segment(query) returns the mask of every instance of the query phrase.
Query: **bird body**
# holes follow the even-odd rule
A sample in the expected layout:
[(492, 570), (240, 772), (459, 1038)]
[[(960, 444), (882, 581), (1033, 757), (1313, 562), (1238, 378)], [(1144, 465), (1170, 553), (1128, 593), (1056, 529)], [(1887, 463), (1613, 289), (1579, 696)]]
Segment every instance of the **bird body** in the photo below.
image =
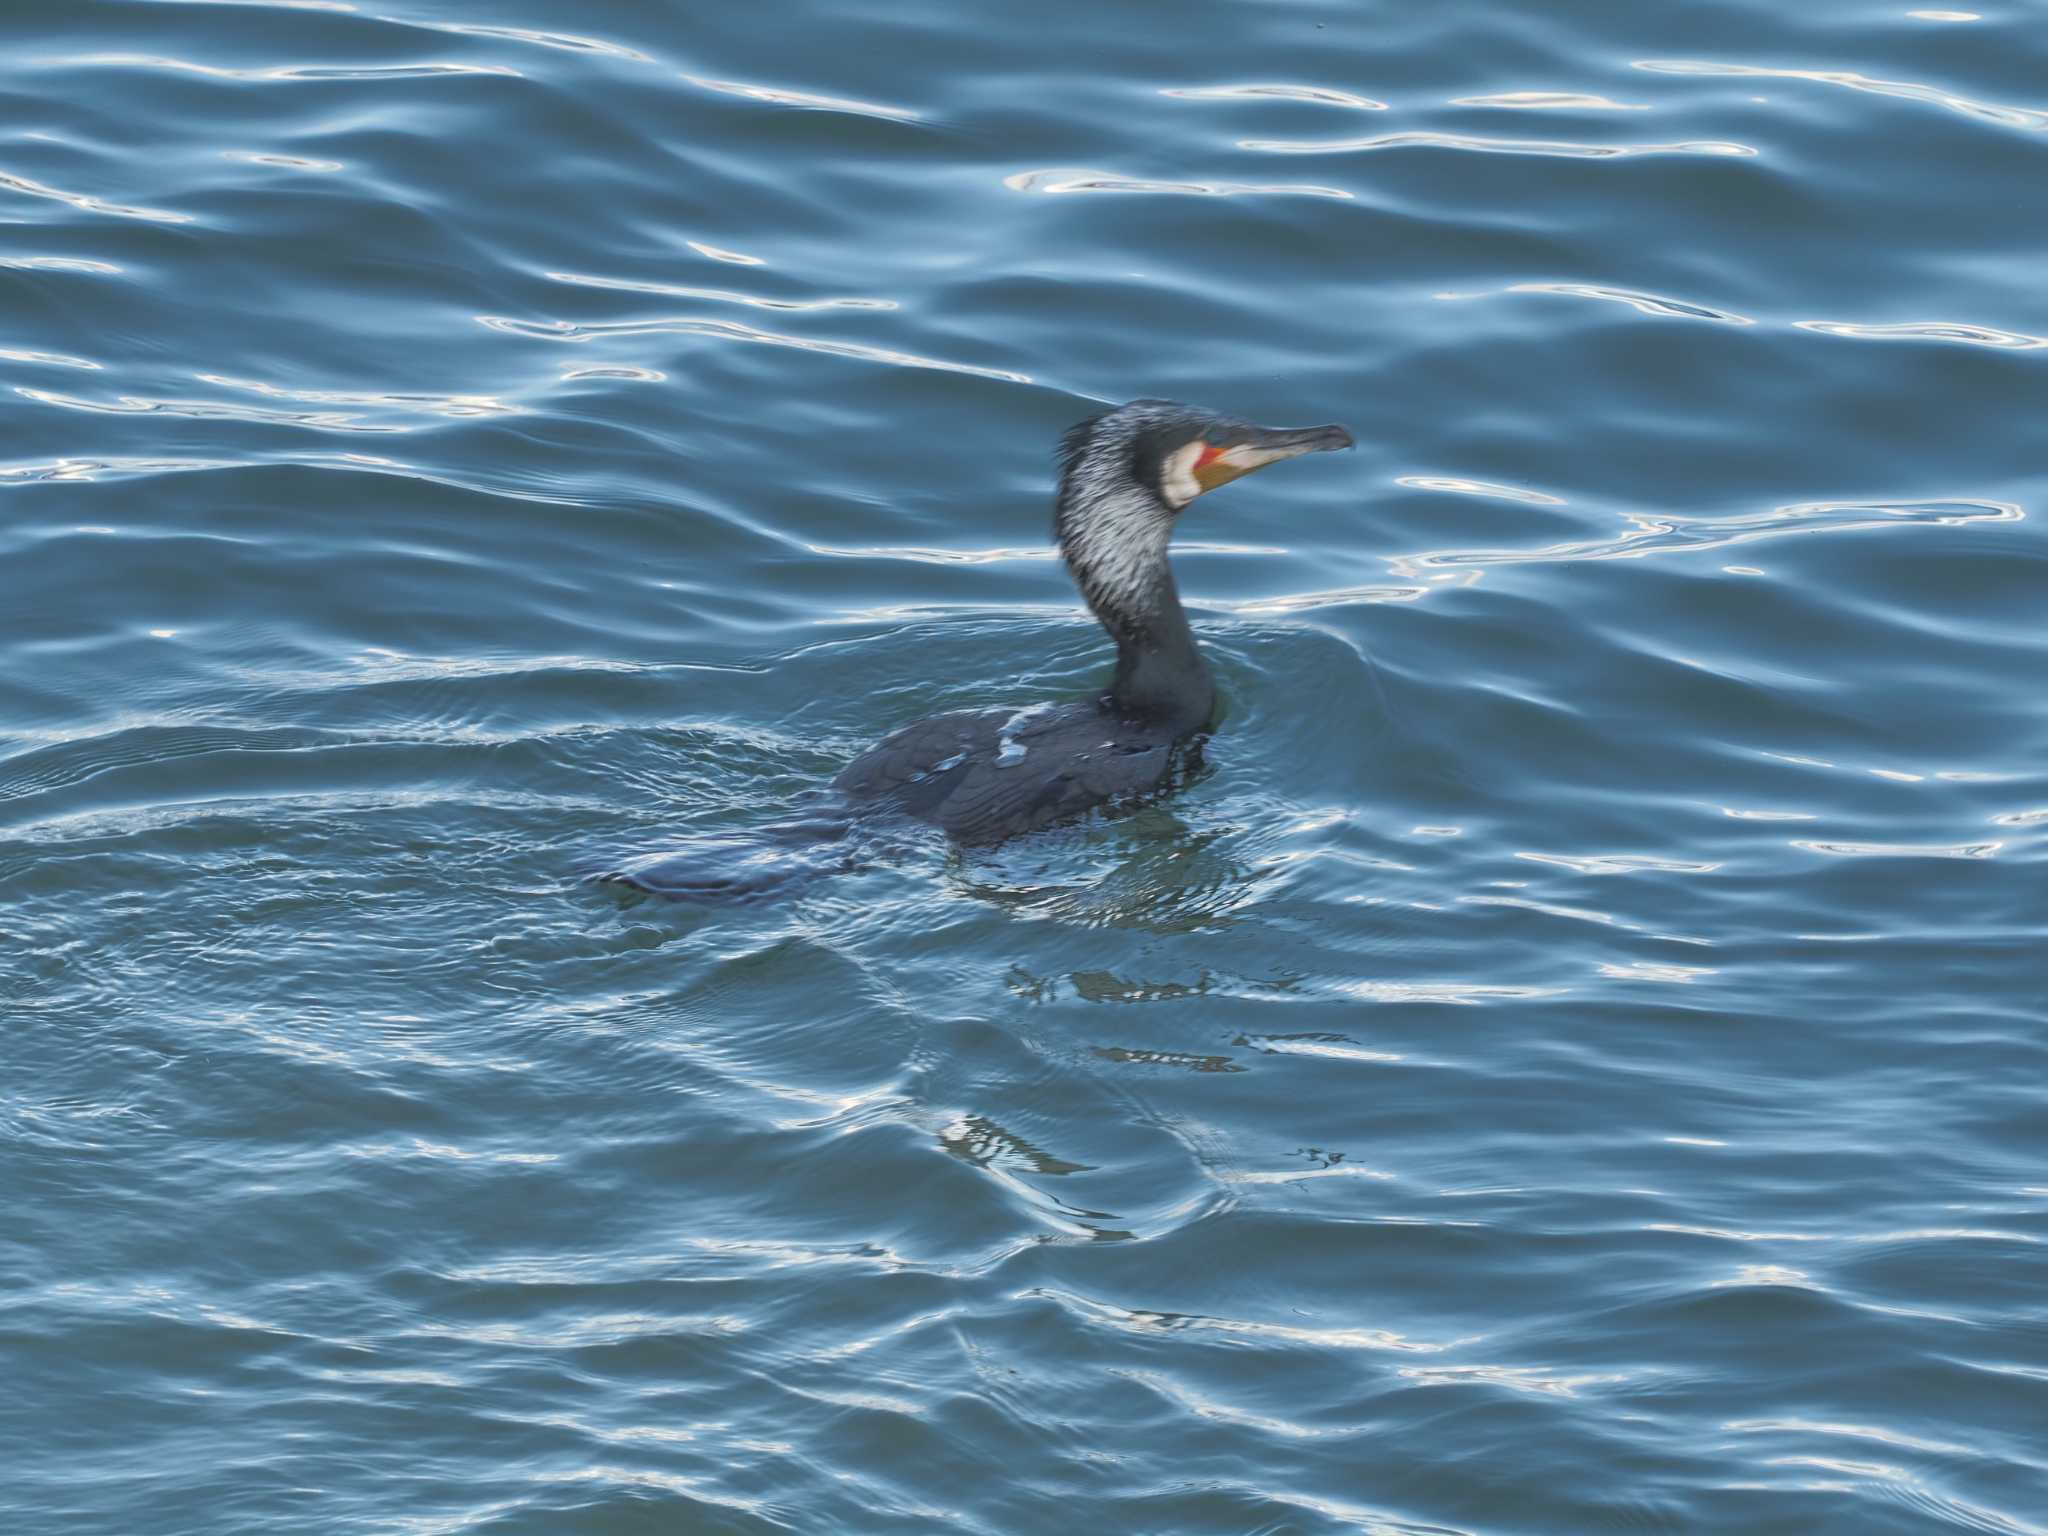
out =
[(1177, 593), (1167, 552), (1177, 517), (1194, 498), (1265, 464), (1306, 453), (1353, 446), (1343, 428), (1268, 429), (1174, 402), (1141, 399), (1076, 424), (1062, 438), (1054, 527), (1062, 556), (1084, 600), (1117, 645), (1117, 666), (1108, 690), (1091, 701), (943, 714), (903, 727), (848, 764), (834, 779), (826, 802), (804, 818), (743, 835), (705, 839), (632, 861), (607, 877), (666, 894), (732, 898), (761, 893), (801, 864), (788, 850), (806, 839), (839, 839), (864, 816), (891, 814), (934, 825), (962, 845), (986, 845), (1165, 787), (1214, 720), (1216, 690)]
[(1169, 778), (1182, 737), (1162, 724), (1121, 717), (1106, 697), (1096, 701), (957, 713), (928, 718), (901, 729), (849, 764), (833, 781), (833, 788), (855, 804), (883, 805), (940, 828), (958, 844), (985, 845), (1068, 818), (1094, 806), (1154, 792)]

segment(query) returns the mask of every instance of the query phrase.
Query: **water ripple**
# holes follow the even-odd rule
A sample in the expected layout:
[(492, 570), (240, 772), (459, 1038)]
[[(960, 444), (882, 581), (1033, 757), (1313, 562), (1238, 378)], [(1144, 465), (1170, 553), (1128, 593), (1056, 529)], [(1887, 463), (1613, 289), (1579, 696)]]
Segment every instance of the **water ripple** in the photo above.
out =
[(1230, 86), (1164, 88), (1159, 94), (1170, 97), (1195, 100), (1253, 100), (1276, 99), (1298, 101), (1356, 110), (1382, 111), (1389, 109), (1386, 103), (1330, 88), (1289, 84), (1251, 84)]
[(1945, 342), (2012, 350), (2024, 350), (2048, 347), (2048, 338), (1989, 327), (1947, 322), (1928, 322), (1885, 324), (1864, 324), (1817, 320), (1793, 321), (1798, 329), (1832, 336), (1881, 341), (1892, 340)]
[(1646, 854), (1623, 854), (1579, 856), (1528, 851), (1519, 851), (1513, 856), (1522, 860), (1565, 867), (1586, 875), (1610, 875), (1652, 872), (1699, 874), (1712, 872), (1722, 867), (1717, 863)]
[(1650, 111), (1649, 105), (1621, 103), (1598, 95), (1567, 92), (1520, 91), (1453, 98), (1451, 105), (1519, 110)]
[[(1718, 974), (1716, 968), (1684, 965), (1672, 963), (1636, 960), (1627, 962), (1598, 962), (1596, 968), (1600, 974), (1613, 979), (1689, 985), (1703, 976)], [(1721, 1145), (1721, 1143), (1694, 1138), (1668, 1137), (1667, 1141), (1680, 1144)]]
[[(86, 212), (163, 223), (191, 223), (192, 216), (168, 210), (115, 203), (87, 194), (70, 192), (24, 177), (0, 171), (0, 189), (35, 197), (59, 201)], [(102, 270), (97, 264), (85, 269), (74, 263), (63, 263), (75, 269)], [(58, 265), (57, 259), (45, 258), (39, 264)]]
[[(68, 458), (0, 466), (0, 482), (97, 482), (184, 472), (252, 468), (269, 462), (260, 458), (195, 458), (130, 456)], [(416, 474), (412, 466), (381, 456), (358, 453), (315, 454), (301, 452), (293, 461), (307, 465)]]
[(1130, 178), (1104, 172), (1085, 170), (1046, 169), (1016, 173), (1004, 178), (1004, 185), (1014, 190), (1052, 195), (1079, 193), (1121, 193), (1198, 195), (1202, 196), (1295, 195), (1350, 200), (1355, 195), (1342, 189), (1310, 184), (1270, 184)]
[(38, 402), (73, 410), (105, 414), (160, 415), (216, 420), (231, 420), (289, 426), (322, 431), (369, 433), (404, 433), (414, 429), (402, 424), (370, 422), (354, 412), (292, 412), (212, 400), (170, 399), (125, 395), (113, 400), (92, 400), (17, 385), (16, 393)]
[(360, 14), (360, 7), (350, 0), (157, 0), (163, 4), (188, 5), (196, 7), (209, 6), (350, 14)]
[(594, 379), (609, 379), (638, 382), (664, 382), (668, 376), (659, 370), (621, 363), (617, 364), (598, 364), (566, 367), (560, 376), (566, 381)]
[(1368, 583), (1355, 586), (1273, 596), (1220, 604), (1226, 611), (1248, 616), (1301, 612), (1319, 608), (1348, 606), (1355, 604), (1402, 603), (1415, 601), (1427, 595), (1428, 588), (1418, 586)]
[[(2019, 351), (2048, 348), (2048, 337), (1969, 323), (1935, 321), (1881, 324), (1823, 320), (1794, 320), (1788, 328), (1807, 333), (1862, 340), (1947, 343)], [(1464, 302), (1507, 294), (1541, 294), (1585, 298), (1621, 304), (1653, 318), (1701, 320), (1746, 327), (1760, 323), (1751, 317), (1701, 303), (1608, 285), (1565, 281), (1533, 282), (1514, 283), (1503, 289), (1475, 292), (1441, 291), (1431, 296), (1442, 302)]]
[(0, 256), (0, 267), (19, 270), (41, 270), (66, 271), (96, 274), (118, 274), (124, 269), (110, 262), (86, 258), (47, 256)]
[(0, 346), (0, 359), (46, 366), (60, 366), (88, 370), (100, 370), (102, 365), (91, 360), (64, 354)]
[(690, 240), (685, 242), (690, 249), (707, 258), (725, 263), (748, 266), (761, 266), (766, 264), (762, 258), (728, 250), (702, 241)]
[(1587, 1387), (1622, 1383), (1630, 1379), (1629, 1373), (1603, 1372), (1570, 1373), (1534, 1367), (1513, 1367), (1490, 1365), (1441, 1365), (1399, 1367), (1398, 1375), (1420, 1386), (1456, 1386), (1475, 1383), (1500, 1387), (1516, 1392), (1567, 1398), (1578, 1396)]
[(2040, 825), (2048, 825), (2048, 807), (2000, 814), (1991, 818), (1994, 824), (2007, 826), (2024, 827)]
[(23, 483), (43, 481), (88, 481), (150, 475), (191, 470), (235, 467), (245, 461), (226, 459), (187, 459), (134, 457), (130, 458), (79, 458), (0, 466), (0, 481)]
[(1963, 1445), (1924, 1438), (1882, 1426), (1787, 1418), (1783, 1419), (1743, 1419), (1726, 1421), (1722, 1427), (1736, 1433), (1809, 1433), (1859, 1440), (1868, 1440), (1898, 1448), (1914, 1450), (1930, 1454), (1976, 1457), (1981, 1453)]
[(838, 309), (861, 310), (894, 310), (899, 307), (894, 301), (868, 298), (831, 298), (812, 300), (776, 299), (730, 291), (664, 283), (648, 280), (631, 280), (549, 270), (545, 275), (550, 279), (564, 283), (610, 290), (642, 293), (733, 304), (762, 309), (784, 311), (809, 311)]
[(1200, 1339), (1213, 1335), (1226, 1341), (1254, 1339), (1297, 1346), (1400, 1353), (1436, 1353), (1450, 1346), (1411, 1338), (1393, 1330), (1350, 1328), (1321, 1328), (1212, 1316), (1125, 1308), (1067, 1291), (1044, 1288), (1025, 1292), (1024, 1296), (1047, 1299), (1084, 1320), (1124, 1330), (1188, 1334)]
[(1567, 504), (1564, 499), (1531, 489), (1459, 477), (1411, 475), (1398, 477), (1396, 483), (1405, 487), (1428, 491), (1501, 499), (1536, 505), (1561, 506)]
[(1889, 527), (2019, 522), (2026, 514), (2016, 502), (1959, 499), (1921, 502), (1831, 501), (1789, 504), (1761, 513), (1724, 518), (1625, 513), (1631, 531), (1609, 538), (1566, 542), (1537, 549), (1452, 550), (1398, 557), (1389, 563), (1395, 574), (1414, 577), (1436, 568), (1570, 560), (1633, 558), (1685, 550), (1707, 550), (1782, 536), (1866, 531)]
[(2032, 131), (2048, 128), (2048, 111), (1980, 102), (1924, 84), (1878, 79), (1847, 70), (1806, 70), (1695, 60), (1644, 60), (1633, 63), (1636, 69), (1665, 74), (1799, 80), (1835, 85), (1856, 91), (1928, 103), (1976, 119)]
[(1565, 989), (1505, 983), (1438, 981), (1361, 980), (1346, 983), (1342, 990), (1350, 994), (1385, 1003), (1422, 1003), (1458, 1006), (1478, 1006), (1494, 1002), (1530, 1000), (1563, 995)]
[(566, 51), (597, 54), (638, 62), (653, 62), (650, 56), (623, 45), (590, 37), (511, 26), (449, 21), (417, 17), (404, 19), (404, 25), (454, 34), (519, 42)]
[(789, 89), (685, 75), (681, 78), (705, 90), (756, 101), (811, 110), (857, 115), (891, 121), (912, 123), (922, 121), (922, 114), (908, 109), (859, 100), (808, 93)]
[(1013, 383), (1032, 383), (1031, 377), (1023, 373), (927, 357), (874, 346), (801, 337), (766, 331), (734, 321), (689, 317), (587, 324), (567, 321), (533, 321), (480, 314), (478, 323), (509, 334), (574, 343), (614, 337), (673, 334), (691, 335), (797, 349), (858, 360), (977, 376)]
[(1680, 155), (1686, 156), (1753, 157), (1760, 152), (1751, 146), (1722, 141), (1687, 141), (1663, 143), (1595, 144), (1570, 141), (1492, 138), (1418, 130), (1356, 139), (1318, 141), (1296, 140), (1241, 140), (1238, 147), (1248, 150), (1284, 154), (1340, 154), (1411, 148), (1436, 148), (1500, 154), (1599, 159)]
[(1553, 294), (1587, 298), (1624, 304), (1640, 313), (1663, 318), (1695, 319), (1745, 326), (1753, 324), (1752, 320), (1741, 315), (1709, 306), (1616, 287), (1574, 282), (1528, 282), (1511, 285), (1505, 292)]
[(342, 171), (346, 168), (343, 162), (310, 158), (275, 152), (224, 150), (221, 156), (237, 162), (326, 174)]
[(275, 82), (377, 82), (478, 75), (523, 78), (522, 72), (508, 65), (447, 61), (420, 61), (401, 64), (366, 65), (285, 65), (258, 67), (222, 66), (162, 55), (138, 54), (99, 54), (63, 60), (69, 64), (98, 67), (152, 69), (188, 73), (229, 80)]
[(1790, 846), (1810, 852), (1847, 857), (1970, 859), (1988, 859), (1994, 857), (2005, 845), (1998, 841), (1957, 844), (1923, 844), (1798, 840), (1793, 840)]
[(1509, 908), (1535, 912), (1543, 915), (1632, 931), (1640, 931), (1640, 925), (1624, 920), (1611, 913), (1595, 909), (1571, 906), (1524, 897), (1500, 895), (1465, 895), (1455, 898), (1463, 905)]
[(401, 409), (417, 408), (432, 414), (458, 418), (512, 413), (517, 409), (489, 395), (306, 389), (297, 389), (223, 375), (202, 373), (195, 376), (202, 382), (276, 398), (309, 403), (363, 405)]

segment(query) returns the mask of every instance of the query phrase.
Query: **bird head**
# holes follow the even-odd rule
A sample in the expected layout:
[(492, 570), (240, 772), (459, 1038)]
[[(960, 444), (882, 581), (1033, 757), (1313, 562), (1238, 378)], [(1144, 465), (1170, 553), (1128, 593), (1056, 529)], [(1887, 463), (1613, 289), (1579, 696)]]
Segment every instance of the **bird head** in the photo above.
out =
[(1196, 498), (1265, 465), (1312, 452), (1349, 448), (1355, 443), (1344, 427), (1329, 425), (1304, 428), (1266, 428), (1213, 411), (1169, 401), (1145, 399), (1132, 402), (1070, 428), (1062, 440), (1062, 502), (1069, 500), (1069, 492), (1104, 492), (1120, 480), (1139, 486), (1171, 514), (1177, 514)]
[(1135, 634), (1164, 603), (1177, 607), (1166, 551), (1179, 513), (1197, 497), (1266, 464), (1312, 452), (1353, 447), (1351, 435), (1339, 425), (1284, 429), (1262, 427), (1211, 411), (1169, 401), (1138, 400), (1077, 424), (1063, 436), (1054, 528), (1063, 557), (1091, 610), (1120, 639)]

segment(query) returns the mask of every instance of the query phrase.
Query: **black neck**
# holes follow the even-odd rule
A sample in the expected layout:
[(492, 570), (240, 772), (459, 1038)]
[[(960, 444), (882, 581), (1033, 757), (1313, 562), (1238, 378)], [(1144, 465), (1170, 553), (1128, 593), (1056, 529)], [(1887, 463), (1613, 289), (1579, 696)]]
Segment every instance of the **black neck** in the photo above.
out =
[(1118, 644), (1118, 660), (1110, 698), (1119, 715), (1164, 724), (1182, 733), (1205, 728), (1211, 723), (1215, 700), (1213, 680), (1189, 625), (1169, 569), (1161, 572), (1142, 613), (1118, 616), (1119, 622), (1105, 622)]

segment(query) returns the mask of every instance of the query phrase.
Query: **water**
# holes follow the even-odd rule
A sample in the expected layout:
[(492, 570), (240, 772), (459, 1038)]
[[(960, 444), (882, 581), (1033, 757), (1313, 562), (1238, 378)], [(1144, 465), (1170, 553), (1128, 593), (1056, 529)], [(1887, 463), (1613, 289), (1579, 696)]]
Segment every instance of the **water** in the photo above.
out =
[[(13, 0), (0, 27), (0, 998), (2, 1517), (10, 1533), (1443, 1532), (2037, 1533), (2048, 1529), (2048, 1117), (2041, 1106), (2048, 733), (2042, 401), (2048, 30), (2022, 0), (1964, 15), (1889, 4), (977, 7), (315, 0), (237, 5)], [(577, 882), (587, 857), (774, 819), (886, 729), (931, 711), (1082, 696), (1109, 658), (1047, 548), (1053, 439), (1103, 400), (1182, 397), (1274, 423), (1344, 422), (1362, 449), (1275, 468), (1192, 509), (1177, 562), (1228, 707), (1202, 779), (1168, 802), (966, 857), (917, 839), (790, 902), (711, 914)]]

